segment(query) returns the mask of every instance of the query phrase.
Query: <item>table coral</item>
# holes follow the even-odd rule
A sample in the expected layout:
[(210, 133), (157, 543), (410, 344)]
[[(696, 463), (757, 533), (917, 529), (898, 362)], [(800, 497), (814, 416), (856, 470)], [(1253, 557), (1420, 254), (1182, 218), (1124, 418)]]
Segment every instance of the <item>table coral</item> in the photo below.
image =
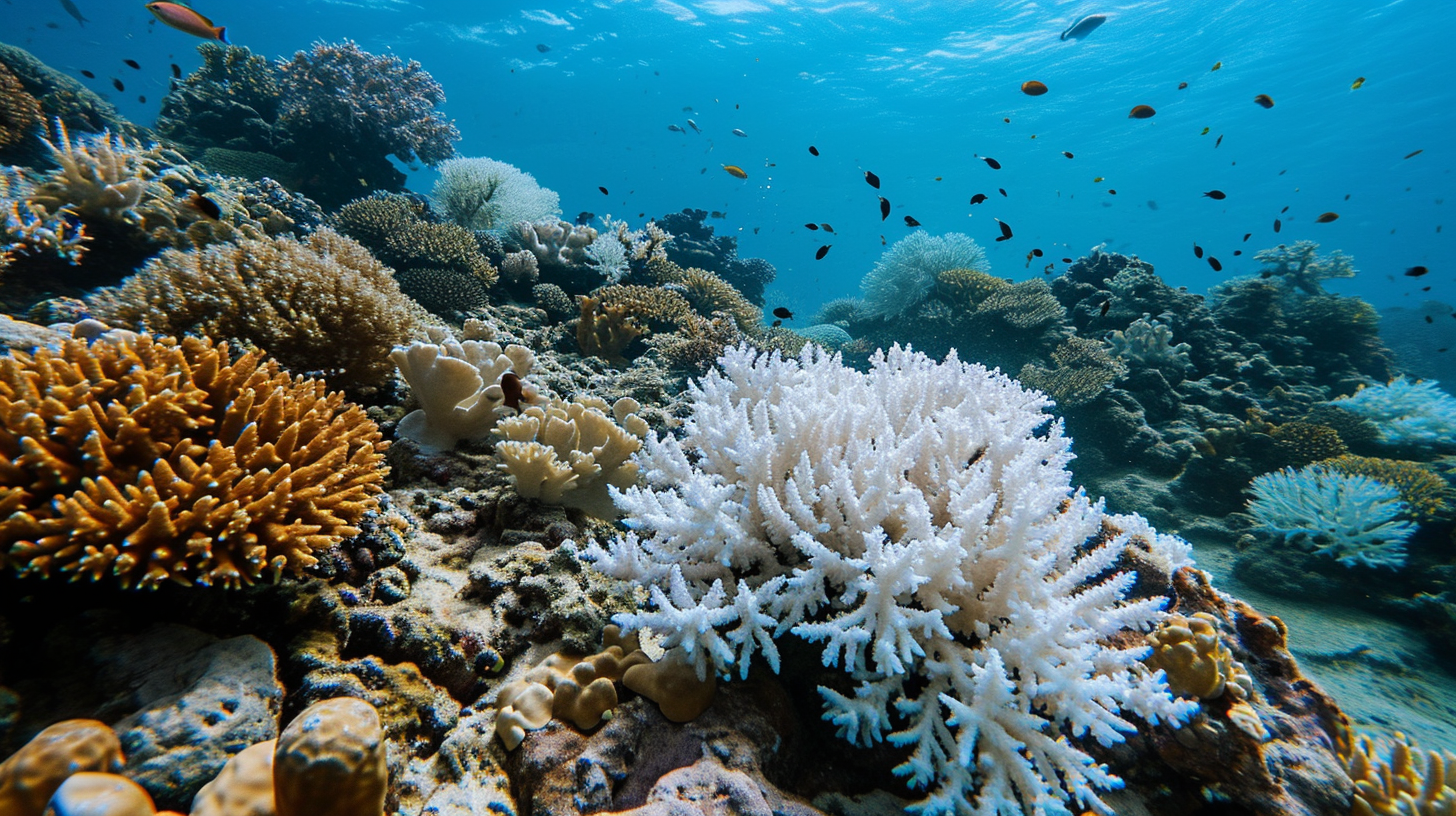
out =
[(184, 252), (169, 249), (119, 286), (96, 291), (86, 300), (94, 316), (114, 325), (172, 335), (192, 333), (240, 341), (264, 350), (292, 372), (323, 372), (334, 385), (360, 388), (381, 386), (393, 373), (387, 350), (416, 333), (424, 313), (403, 295), (389, 270), (357, 243), (329, 229), (320, 229), (302, 241), (287, 237), (243, 241)]
[[(720, 367), (689, 387), (691, 410), (681, 439), (650, 435), (638, 459), (647, 483), (615, 495), (630, 533), (583, 551), (604, 574), (645, 583), (652, 597), (647, 609), (615, 618), (626, 630), (650, 629), (699, 674), (747, 674), (756, 654), (777, 671), (780, 639), (790, 634), (819, 646), (825, 666), (840, 665), (850, 678), (821, 690), (826, 712), (841, 737), (863, 747), (885, 740), (910, 752), (895, 772), (929, 793), (920, 806), (925, 813), (1059, 811), (1073, 803), (1106, 812), (1098, 792), (1120, 782), (1064, 734), (1113, 745), (1135, 728), (1127, 716), (1177, 724), (1194, 706), (1172, 698), (1162, 678), (1139, 668), (1140, 646), (1117, 643), (1118, 633), (1148, 627), (1160, 620), (1163, 597), (1128, 598), (1134, 576), (1115, 567), (1134, 537), (1113, 528), (1100, 507), (1070, 487), (1069, 442), (1043, 410), (1048, 401), (1004, 376), (950, 357), (942, 365), (897, 346), (872, 358), (870, 373), (854, 371), (811, 345), (795, 361), (741, 347), (724, 352)], [(1186, 548), (1143, 537), (1170, 567), (1186, 560)]]
[(90, 345), (79, 339), (0, 359), (0, 511), (0, 562), (25, 575), (98, 580), (110, 576), (125, 587), (155, 588), (165, 582), (235, 587), (300, 571), (318, 561), (314, 554), (360, 531), (355, 525), (374, 506), (384, 477), (383, 442), (377, 426), (339, 393), (328, 393), (322, 381), (294, 377), (253, 351), (230, 363), (228, 348), (204, 338), (169, 339), (110, 332)]

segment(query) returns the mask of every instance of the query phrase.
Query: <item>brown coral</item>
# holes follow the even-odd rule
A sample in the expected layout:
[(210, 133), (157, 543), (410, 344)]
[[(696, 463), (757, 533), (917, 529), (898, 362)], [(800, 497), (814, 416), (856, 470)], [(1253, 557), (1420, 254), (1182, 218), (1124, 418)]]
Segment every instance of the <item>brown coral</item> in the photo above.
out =
[(753, 336), (762, 330), (762, 311), (748, 300), (730, 284), (714, 273), (693, 267), (683, 268), (661, 256), (654, 256), (648, 260), (648, 269), (660, 284), (675, 284), (682, 287), (683, 294), (699, 314), (706, 317), (720, 310), (732, 315), (740, 330)]
[(1055, 367), (1049, 369), (1032, 362), (1023, 367), (1018, 378), (1026, 386), (1043, 391), (1054, 398), (1058, 407), (1064, 409), (1083, 405), (1099, 397), (1106, 388), (1126, 373), (1127, 367), (1120, 359), (1110, 356), (1104, 344), (1093, 340), (1071, 336), (1050, 354)]
[(19, 750), (0, 764), (0, 812), (10, 816), (40, 816), (50, 798), (69, 776), (78, 772), (116, 772), (122, 769), (124, 762), (119, 738), (110, 727), (100, 721), (75, 719), (58, 722), (44, 729)]
[(481, 252), (473, 232), (456, 225), (433, 223), (423, 219), (423, 206), (404, 196), (392, 194), (377, 194), (345, 204), (334, 218), (338, 229), (370, 249), (385, 263), (399, 270), (418, 269), (435, 269), (474, 279), (486, 287), (497, 281), (498, 273)]
[(43, 123), (42, 109), (38, 101), (25, 90), (18, 77), (2, 63), (0, 63), (0, 155), (21, 146), (39, 130)]
[(1298, 468), (1326, 458), (1338, 457), (1346, 453), (1346, 446), (1334, 429), (1324, 425), (1300, 421), (1293, 421), (1276, 426), (1272, 430), (1275, 452), (1283, 463)]
[(192, 337), (181, 341), (112, 331), (89, 346), (81, 339), (0, 360), (0, 511), (0, 562), (26, 575), (100, 579), (111, 574), (122, 586), (155, 588), (165, 581), (236, 587), (289, 571), (296, 575), (317, 561), (313, 554), (359, 532), (355, 524), (374, 507), (384, 474), (381, 434), (374, 423), (318, 380), (294, 378), (255, 352), (229, 363), (227, 346)]
[(578, 296), (580, 315), (576, 330), (579, 347), (583, 355), (596, 356), (614, 365), (625, 365), (629, 362), (624, 353), (629, 343), (649, 332), (635, 315), (632, 308), (626, 305), (606, 305), (589, 296)]
[(1418, 462), (1345, 454), (1318, 461), (1320, 465), (1346, 474), (1366, 476), (1398, 490), (1402, 501), (1409, 507), (1411, 517), (1418, 521), (1431, 521), (1449, 512), (1449, 492), (1444, 481), (1431, 466)]
[(238, 341), (261, 348), (293, 372), (323, 371), (333, 385), (348, 387), (376, 387), (392, 378), (391, 348), (415, 334), (424, 314), (402, 294), (391, 273), (359, 244), (328, 229), (320, 229), (301, 242), (288, 237), (215, 245), (199, 251), (165, 251), (118, 287), (100, 290), (86, 300), (94, 316), (111, 324), (168, 335), (194, 333)]

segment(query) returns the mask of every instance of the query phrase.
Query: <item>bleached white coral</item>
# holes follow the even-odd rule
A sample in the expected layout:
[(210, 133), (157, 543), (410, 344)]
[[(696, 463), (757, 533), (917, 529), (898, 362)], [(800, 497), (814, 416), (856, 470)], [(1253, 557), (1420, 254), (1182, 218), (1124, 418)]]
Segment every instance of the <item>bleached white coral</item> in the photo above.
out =
[(1440, 389), (1435, 381), (1411, 382), (1402, 376), (1387, 384), (1362, 388), (1353, 395), (1332, 400), (1332, 404), (1371, 420), (1379, 428), (1382, 440), (1388, 443), (1448, 447), (1456, 446), (1456, 397)]
[[(1134, 575), (1111, 572), (1130, 536), (1102, 534), (1106, 513), (1070, 485), (1068, 439), (1044, 411), (1048, 400), (1000, 374), (950, 357), (941, 364), (897, 346), (874, 356), (869, 373), (855, 371), (811, 344), (796, 361), (739, 347), (725, 351), (716, 370), (690, 387), (692, 410), (681, 439), (650, 434), (639, 460), (646, 485), (613, 492), (631, 534), (584, 549), (599, 571), (649, 586), (651, 608), (617, 618), (628, 629), (650, 629), (704, 673), (747, 673), (755, 653), (778, 670), (777, 638), (790, 634), (821, 644), (825, 665), (841, 665), (857, 684), (850, 694), (821, 687), (826, 714), (844, 738), (863, 746), (885, 739), (912, 751), (896, 772), (929, 791), (920, 811), (935, 814), (1062, 813), (1070, 802), (1110, 813), (1096, 793), (1121, 782), (1061, 733), (1114, 744), (1135, 728), (1123, 715), (1178, 722), (1195, 706), (1172, 698), (1162, 677), (1137, 665), (1146, 649), (1112, 645), (1113, 636), (1159, 622), (1163, 599), (1125, 600)], [(1157, 535), (1143, 523), (1136, 543), (1170, 565), (1186, 563), (1187, 546)]]
[(471, 230), (487, 230), (503, 235), (518, 222), (554, 219), (560, 215), (559, 194), (539, 185), (533, 176), (508, 163), (482, 157), (450, 159), (439, 164), (440, 176), (433, 187), (431, 203), (452, 222)]
[(1135, 361), (1146, 367), (1183, 370), (1193, 366), (1188, 352), (1193, 348), (1187, 343), (1172, 344), (1173, 330), (1166, 324), (1145, 314), (1140, 318), (1132, 322), (1125, 331), (1112, 331), (1107, 338), (1108, 351), (1114, 356)]
[(1397, 568), (1405, 564), (1404, 543), (1416, 529), (1416, 524), (1398, 518), (1409, 510), (1400, 500), (1398, 489), (1365, 476), (1347, 474), (1316, 465), (1296, 470), (1289, 468), (1255, 477), (1251, 486), (1253, 497), (1248, 509), (1256, 522), (1256, 528), (1283, 536), (1309, 538), (1316, 554), (1329, 555), (1348, 567), (1360, 564), (1367, 566)]
[(984, 251), (974, 240), (964, 234), (950, 233), (943, 236), (934, 236), (922, 231), (917, 231), (898, 241), (887, 250), (861, 281), (865, 311), (872, 316), (895, 318), (904, 315), (923, 302), (930, 294), (939, 274), (954, 269), (971, 269), (989, 274), (990, 266)]

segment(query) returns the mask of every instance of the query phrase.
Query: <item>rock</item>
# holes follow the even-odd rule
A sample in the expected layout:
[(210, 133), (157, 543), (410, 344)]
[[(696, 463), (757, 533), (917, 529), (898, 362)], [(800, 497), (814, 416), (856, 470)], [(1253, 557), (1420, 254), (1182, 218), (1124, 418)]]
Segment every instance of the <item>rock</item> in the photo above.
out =
[(96, 647), (98, 662), (104, 665), (100, 682), (113, 684), (134, 699), (136, 711), (115, 724), (127, 758), (126, 774), (147, 789), (161, 807), (186, 811), (197, 791), (220, 771), (229, 758), (252, 744), (276, 738), (283, 690), (276, 676), (276, 656), (266, 643), (250, 635), (220, 640), (181, 625), (158, 625), (135, 637), (107, 639)]

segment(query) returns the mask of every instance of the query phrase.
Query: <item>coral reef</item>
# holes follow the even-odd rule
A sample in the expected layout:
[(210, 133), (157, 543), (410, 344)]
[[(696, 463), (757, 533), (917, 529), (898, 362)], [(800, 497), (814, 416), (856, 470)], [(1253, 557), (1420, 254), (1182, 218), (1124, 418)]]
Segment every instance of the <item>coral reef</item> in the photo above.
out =
[(1355, 784), (1350, 816), (1397, 816), (1402, 813), (1417, 816), (1445, 816), (1456, 811), (1456, 788), (1451, 785), (1456, 779), (1456, 754), (1432, 750), (1423, 752), (1413, 741), (1398, 732), (1393, 739), (1373, 739), (1365, 735), (1356, 737), (1346, 732), (1340, 746), (1347, 773)]
[(647, 334), (648, 330), (634, 312), (634, 307), (625, 303), (606, 304), (591, 296), (578, 296), (579, 316), (576, 332), (578, 346), (582, 354), (601, 358), (610, 364), (621, 366), (629, 362), (624, 352), (633, 341)]
[(167, 335), (198, 333), (259, 347), (294, 372), (321, 372), (333, 386), (374, 389), (385, 384), (393, 373), (387, 350), (415, 334), (426, 318), (402, 293), (392, 275), (359, 244), (328, 229), (320, 229), (301, 241), (288, 237), (222, 244), (185, 252), (168, 250), (118, 287), (99, 290), (86, 299), (95, 317), (115, 325)]
[(920, 230), (898, 241), (887, 250), (861, 282), (866, 313), (876, 317), (893, 318), (905, 316), (929, 297), (941, 273), (959, 269), (973, 270), (983, 274), (989, 273), (990, 266), (983, 250), (969, 237), (956, 232), (936, 237)]
[(1351, 454), (1344, 454), (1322, 459), (1317, 463), (1322, 467), (1350, 475), (1365, 476), (1398, 490), (1400, 497), (1412, 519), (1423, 522), (1435, 520), (1448, 514), (1450, 510), (1449, 495), (1450, 491), (1445, 482), (1430, 465), (1418, 462), (1359, 456)]
[(1171, 328), (1155, 319), (1149, 320), (1149, 315), (1145, 315), (1132, 323), (1124, 330), (1115, 330), (1109, 334), (1107, 340), (1110, 352), (1115, 356), (1142, 366), (1181, 373), (1192, 366), (1188, 353), (1191, 346), (1187, 343), (1172, 344), (1173, 335)]
[(17, 76), (0, 61), (0, 163), (18, 163), (24, 161), (35, 146), (35, 140), (43, 129), (45, 121), (39, 101), (28, 93)]
[(615, 685), (631, 667), (651, 661), (638, 647), (636, 637), (621, 638), (617, 627), (610, 625), (605, 633), (602, 651), (588, 655), (560, 652), (553, 654), (518, 678), (502, 686), (496, 695), (496, 734), (508, 750), (517, 749), (527, 732), (544, 728), (553, 718), (569, 722), (584, 731), (594, 728), (609, 717), (619, 701)]
[(1110, 355), (1105, 344), (1078, 337), (1070, 337), (1050, 354), (1054, 367), (1050, 369), (1030, 363), (1023, 367), (1018, 378), (1027, 387), (1041, 390), (1053, 398), (1062, 410), (1081, 406), (1101, 396), (1108, 387), (1127, 373), (1127, 367), (1116, 357)]
[(360, 531), (356, 523), (376, 505), (383, 478), (383, 443), (376, 425), (317, 380), (294, 378), (254, 352), (230, 363), (226, 346), (191, 337), (180, 342), (113, 332), (88, 345), (83, 339), (0, 359), (0, 446), (7, 460), (0, 504), (8, 518), (0, 525), (0, 562), (24, 575), (115, 580), (124, 587), (155, 588), (166, 582), (234, 587), (303, 570), (317, 561), (315, 554)]
[(1295, 470), (1290, 468), (1257, 477), (1250, 487), (1253, 497), (1247, 511), (1255, 518), (1255, 528), (1281, 536), (1310, 539), (1315, 554), (1328, 555), (1348, 567), (1357, 565), (1396, 568), (1405, 564), (1405, 540), (1415, 531), (1415, 525), (1397, 518), (1408, 513), (1397, 489), (1365, 476), (1353, 475), (1317, 465)]
[(1387, 445), (1420, 447), (1456, 450), (1456, 398), (1439, 388), (1437, 382), (1412, 382), (1403, 377), (1398, 377), (1384, 385), (1375, 385), (1362, 388), (1352, 395), (1333, 400), (1333, 405), (1375, 423), (1379, 429), (1381, 441)]
[(776, 278), (776, 269), (767, 260), (759, 258), (739, 258), (737, 251), (737, 238), (730, 235), (715, 235), (715, 228), (705, 222), (710, 213), (700, 209), (685, 208), (681, 211), (656, 219), (660, 228), (672, 234), (672, 242), (666, 245), (666, 259), (683, 268), (696, 267), (717, 274), (741, 293), (753, 304), (761, 307), (764, 303), (764, 288)]
[(1282, 245), (1255, 253), (1254, 260), (1265, 265), (1260, 277), (1271, 280), (1286, 290), (1296, 290), (1306, 295), (1315, 296), (1328, 294), (1321, 283), (1327, 280), (1354, 277), (1357, 273), (1349, 257), (1337, 250), (1324, 257), (1318, 255), (1318, 243), (1302, 239), (1291, 246)]
[[(518, 411), (538, 398), (534, 389), (523, 381), (530, 373), (536, 359), (530, 350), (517, 344), (500, 345), (488, 340), (466, 340), (458, 343), (453, 337), (439, 335), (431, 342), (416, 341), (391, 352), (388, 357), (399, 369), (421, 407), (405, 416), (397, 428), (400, 437), (412, 440), (428, 453), (451, 449), (458, 441), (486, 439), (507, 410)], [(513, 391), (507, 394), (506, 387), (513, 384)]]
[(277, 816), (383, 816), (388, 784), (385, 741), (379, 713), (369, 702), (349, 697), (339, 697), (314, 703), (298, 715), (279, 735), (273, 759), (273, 791)]
[[(852, 743), (866, 747), (885, 739), (911, 752), (895, 772), (930, 794), (923, 806), (932, 812), (1099, 805), (1098, 791), (1118, 784), (1114, 776), (1071, 743), (1051, 736), (1061, 726), (1110, 746), (1135, 727), (1122, 715), (1178, 723), (1191, 709), (1171, 697), (1161, 679), (1134, 669), (1140, 649), (1105, 645), (1123, 627), (1140, 628), (1159, 621), (1162, 598), (1128, 599), (1132, 575), (1108, 572), (1131, 539), (1104, 528), (1102, 510), (1070, 487), (1068, 442), (1042, 411), (1047, 401), (1004, 377), (950, 358), (941, 365), (897, 347), (872, 359), (870, 374), (857, 373), (810, 345), (796, 362), (740, 347), (726, 351), (715, 370), (689, 388), (693, 411), (681, 440), (650, 435), (640, 461), (648, 485), (624, 490), (616, 497), (631, 533), (585, 549), (585, 556), (608, 575), (649, 585), (650, 608), (615, 618), (628, 630), (653, 630), (676, 659), (707, 673), (747, 673), (756, 653), (777, 671), (784, 633), (820, 645), (824, 665), (838, 665), (856, 681), (822, 687), (826, 715)], [(1187, 544), (1155, 536), (1149, 543), (1171, 567), (1186, 558)]]
[[(205, 42), (196, 47), (203, 64), (183, 79), (174, 83), (162, 103), (156, 127), (161, 136), (181, 146), (190, 154), (208, 161), (207, 150), (221, 150), (255, 155), (250, 161), (289, 165), (279, 155), (292, 149), (291, 139), (284, 128), (278, 125), (281, 96), (279, 72), (269, 60), (244, 46), (230, 46), (215, 42)], [(240, 157), (215, 152), (210, 162), (237, 161)], [(297, 180), (292, 171), (275, 177), (279, 181), (292, 184)], [(214, 167), (217, 172), (229, 172), (222, 167)]]
[[(49, 67), (19, 46), (0, 43), (0, 67), (15, 79), (19, 91), (36, 103), (43, 122), (59, 121), (64, 127), (80, 132), (97, 133), (108, 130), (132, 140), (144, 138), (146, 131), (132, 124), (119, 114), (115, 107), (74, 78)], [(28, 164), (44, 159), (45, 151), (39, 140), (44, 130), (28, 132), (29, 138), (14, 144), (10, 150), (0, 155), (0, 163)], [(25, 119), (32, 109), (30, 103), (22, 99), (12, 99), (9, 103)], [(9, 85), (13, 92), (16, 85)]]
[(533, 176), (507, 163), (487, 158), (452, 158), (439, 164), (439, 175), (431, 194), (432, 205), (450, 222), (470, 230), (494, 232), (502, 236), (520, 222), (539, 222), (559, 218), (561, 214), (558, 194), (539, 185)]
[(1172, 614), (1148, 637), (1153, 652), (1142, 661), (1151, 668), (1163, 670), (1167, 676), (1170, 690), (1175, 694), (1202, 699), (1218, 698), (1228, 691), (1241, 701), (1252, 695), (1252, 681), (1246, 669), (1234, 659), (1230, 650), (1220, 639), (1217, 617), (1207, 612), (1199, 612), (1189, 616)]
[(500, 438), (495, 447), (501, 470), (510, 474), (519, 496), (574, 507), (601, 518), (614, 518), (616, 514), (608, 488), (626, 489), (636, 483), (639, 467), (630, 459), (640, 448), (648, 429), (645, 421), (635, 414), (641, 407), (634, 399), (623, 397), (610, 406), (599, 398), (579, 397), (569, 402), (553, 401), (543, 405), (526, 407), (518, 414), (499, 421), (491, 432)]

